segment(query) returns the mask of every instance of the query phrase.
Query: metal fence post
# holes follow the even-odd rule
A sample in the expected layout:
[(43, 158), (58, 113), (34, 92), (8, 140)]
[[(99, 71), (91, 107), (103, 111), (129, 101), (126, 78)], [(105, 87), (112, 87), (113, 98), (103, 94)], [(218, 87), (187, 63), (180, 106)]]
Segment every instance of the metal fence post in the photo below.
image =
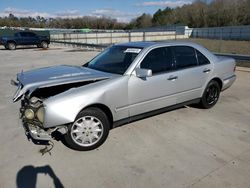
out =
[(129, 42), (131, 42), (131, 31), (128, 32)]
[(111, 31), (110, 35), (111, 33), (111, 44), (113, 44), (112, 33)]
[(242, 27), (240, 27), (240, 34), (239, 32), (240, 36), (239, 34), (239, 40), (242, 40)]
[(145, 41), (145, 36), (146, 32), (144, 30), (143, 32), (143, 41)]
[(220, 37), (219, 48), (219, 52), (221, 52), (222, 41), (223, 37), (223, 28), (221, 28)]
[(98, 44), (98, 36), (96, 31), (96, 44)]
[(230, 29), (229, 36), (229, 40), (233, 39), (232, 38), (232, 26)]

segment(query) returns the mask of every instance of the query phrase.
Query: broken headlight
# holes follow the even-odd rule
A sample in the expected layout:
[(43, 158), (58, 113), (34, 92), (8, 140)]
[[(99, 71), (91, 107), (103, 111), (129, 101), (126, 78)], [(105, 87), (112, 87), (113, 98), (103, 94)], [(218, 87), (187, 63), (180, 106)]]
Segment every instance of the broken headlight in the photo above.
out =
[(36, 115), (37, 119), (42, 123), (44, 122), (44, 115), (45, 111), (44, 113), (44, 107), (41, 107), (37, 110)]
[(25, 118), (29, 119), (30, 120), (34, 119), (35, 115), (33, 110), (29, 108), (25, 110), (24, 113)]

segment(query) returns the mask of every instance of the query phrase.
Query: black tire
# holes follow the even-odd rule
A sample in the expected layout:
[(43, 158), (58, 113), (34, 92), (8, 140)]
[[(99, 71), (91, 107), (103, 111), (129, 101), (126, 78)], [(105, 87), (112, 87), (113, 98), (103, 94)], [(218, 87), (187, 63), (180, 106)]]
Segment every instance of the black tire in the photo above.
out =
[(205, 89), (202, 97), (200, 102), (200, 106), (205, 109), (208, 109), (213, 107), (217, 102), (220, 96), (220, 92), (221, 90), (220, 86), (218, 82), (214, 80), (211, 80), (208, 84)]
[(8, 49), (11, 50), (15, 50), (16, 48), (16, 43), (12, 42), (8, 42), (7, 45)]
[(47, 41), (42, 41), (40, 45), (39, 46), (44, 49), (46, 49), (50, 46), (49, 45)]
[(8, 50), (8, 45), (4, 45), (5, 49)]
[(37, 48), (41, 48), (41, 44), (39, 44), (38, 43)]
[[(68, 132), (64, 135), (64, 139), (67, 146), (75, 150), (82, 151), (86, 151), (95, 149), (102, 145), (104, 143), (108, 136), (110, 127), (110, 123), (106, 115), (103, 111), (98, 108), (92, 107), (90, 107), (80, 112), (76, 118), (74, 123), (70, 124), (68, 127)], [(93, 134), (91, 132), (87, 132), (91, 126), (90, 123), (86, 123), (86, 119), (84, 118), (89, 118), (89, 121), (93, 121), (91, 122), (97, 121), (97, 123), (95, 124), (102, 123), (98, 125), (98, 128), (102, 127), (102, 133), (98, 132), (97, 134), (99, 134), (99, 138), (94, 137), (95, 140), (96, 138), (96, 144), (94, 140), (93, 145), (86, 145), (89, 144), (84, 142), (85, 139), (89, 139), (89, 136), (93, 138)], [(82, 120), (82, 123), (80, 127), (79, 125), (79, 120), (80, 122), (83, 118), (85, 122), (84, 124)], [(94, 121), (90, 120), (92, 116), (93, 117), (95, 118)], [(86, 126), (88, 125), (89, 127), (87, 131), (85, 126), (85, 124)], [(78, 135), (82, 135), (81, 137), (77, 139)], [(82, 130), (80, 130), (80, 131), (75, 127), (77, 127)], [(91, 136), (87, 134), (92, 134)], [(77, 131), (76, 133), (73, 131)]]

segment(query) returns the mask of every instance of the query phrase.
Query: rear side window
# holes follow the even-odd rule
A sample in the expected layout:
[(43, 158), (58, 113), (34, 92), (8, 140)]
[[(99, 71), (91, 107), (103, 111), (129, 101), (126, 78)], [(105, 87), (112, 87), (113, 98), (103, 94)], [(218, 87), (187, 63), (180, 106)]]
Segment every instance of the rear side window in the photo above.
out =
[(175, 46), (173, 47), (172, 47), (176, 62), (176, 69), (181, 69), (190, 67), (197, 66), (197, 61), (195, 51), (192, 47), (184, 46)]
[(171, 70), (172, 70), (172, 56), (170, 48), (166, 47), (162, 47), (160, 48), (154, 49), (148, 53), (141, 63), (140, 67), (146, 69), (151, 69), (153, 74), (164, 72)]
[(210, 64), (209, 60), (200, 52), (197, 50), (196, 51), (196, 52), (198, 60), (199, 65), (203, 65)]

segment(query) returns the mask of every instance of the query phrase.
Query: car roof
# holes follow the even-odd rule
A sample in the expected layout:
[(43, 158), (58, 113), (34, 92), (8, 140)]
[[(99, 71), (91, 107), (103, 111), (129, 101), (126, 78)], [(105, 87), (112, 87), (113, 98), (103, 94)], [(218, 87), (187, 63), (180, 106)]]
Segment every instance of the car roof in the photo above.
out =
[(201, 46), (195, 43), (183, 40), (184, 41), (167, 40), (169, 41), (161, 41), (147, 42), (141, 41), (143, 42), (132, 42), (116, 44), (118, 46), (124, 46), (133, 47), (142, 48), (155, 47), (164, 45), (168, 46), (179, 45), (184, 45), (191, 46), (196, 48), (200, 48)]
[(128, 42), (126, 43), (119, 43), (115, 45), (118, 46), (124, 46), (131, 47), (144, 48), (152, 46), (153, 45), (157, 43), (155, 42)]

